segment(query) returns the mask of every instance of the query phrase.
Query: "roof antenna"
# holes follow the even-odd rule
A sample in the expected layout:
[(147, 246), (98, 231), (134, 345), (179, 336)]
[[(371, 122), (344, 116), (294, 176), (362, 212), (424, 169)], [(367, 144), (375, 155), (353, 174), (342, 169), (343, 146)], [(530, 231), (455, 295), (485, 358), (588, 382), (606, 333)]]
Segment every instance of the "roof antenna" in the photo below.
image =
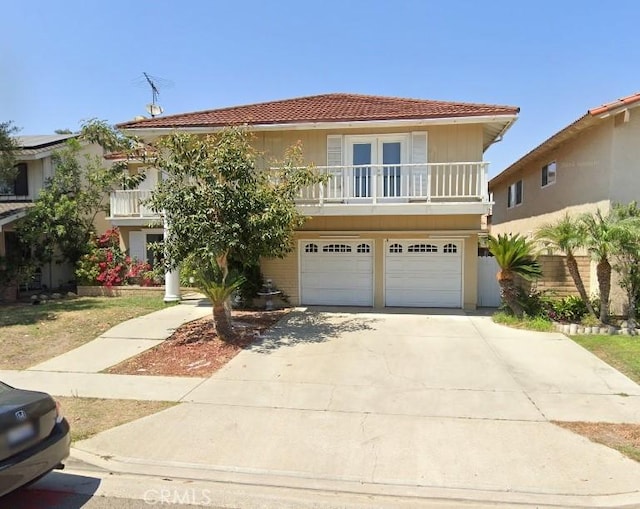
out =
[(152, 103), (146, 105), (146, 111), (150, 114), (152, 118), (163, 113), (163, 109), (157, 102), (158, 97), (159, 93), (158, 83), (163, 82), (166, 84), (170, 84), (170, 82), (166, 80), (149, 75), (147, 72), (143, 72), (143, 76), (150, 88), (152, 93)]

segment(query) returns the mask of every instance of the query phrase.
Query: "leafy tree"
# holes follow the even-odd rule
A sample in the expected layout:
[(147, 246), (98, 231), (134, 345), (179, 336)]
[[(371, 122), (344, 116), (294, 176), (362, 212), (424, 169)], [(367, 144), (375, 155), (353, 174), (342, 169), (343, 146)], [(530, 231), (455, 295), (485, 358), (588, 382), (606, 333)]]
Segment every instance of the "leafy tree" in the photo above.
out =
[(293, 249), (293, 232), (304, 223), (304, 217), (297, 211), (294, 201), (300, 190), (321, 180), (310, 168), (301, 166), (301, 147), (295, 145), (287, 153), (279, 169), (272, 171), (258, 171), (256, 161), (258, 155), (251, 145), (251, 134), (245, 128), (227, 128), (218, 133), (204, 136), (177, 133), (161, 139), (158, 144), (158, 157), (154, 165), (163, 172), (164, 177), (150, 199), (150, 208), (165, 215), (170, 231), (164, 243), (165, 261), (167, 268), (173, 269), (189, 258), (198, 269), (199, 283), (213, 301), (213, 320), (219, 335), (225, 342), (235, 339), (226, 305), (231, 292), (240, 284), (230, 271), (232, 260), (248, 266), (259, 262), (260, 257), (283, 257)]
[(535, 258), (535, 251), (534, 244), (518, 234), (514, 235), (500, 234), (496, 237), (489, 235), (487, 243), (488, 249), (493, 255), (500, 268), (497, 274), (497, 279), (501, 289), (501, 297), (516, 317), (522, 317), (524, 313), (524, 308), (518, 300), (519, 293), (515, 278), (517, 276), (529, 281), (539, 278), (542, 274), (540, 263)]
[(11, 121), (0, 123), (0, 184), (5, 184), (13, 182), (17, 176), (16, 161), (16, 153), (19, 147), (14, 137), (18, 130)]
[(592, 257), (597, 262), (596, 271), (598, 281), (600, 302), (600, 313), (599, 318), (602, 323), (607, 323), (608, 319), (610, 301), (611, 281), (611, 277), (612, 269), (610, 259), (618, 247), (617, 242), (620, 233), (616, 223), (615, 217), (611, 214), (603, 215), (599, 208), (594, 214), (583, 214), (581, 218), (581, 223), (585, 230), (585, 245)]
[(37, 261), (41, 263), (53, 260), (55, 254), (59, 253), (62, 259), (74, 264), (88, 251), (94, 228), (94, 221), (97, 215), (108, 210), (108, 196), (113, 187), (122, 180), (122, 166), (105, 166), (103, 158), (98, 155), (82, 154), (84, 141), (98, 141), (91, 130), (98, 124), (85, 124), (78, 139), (74, 138), (68, 140), (63, 148), (53, 153), (54, 172), (52, 177), (48, 180), (25, 217), (18, 225), (18, 232), (22, 242), (31, 248)]
[(63, 129), (58, 129), (54, 130), (55, 135), (56, 134), (63, 135), (68, 134), (72, 134), (72, 132), (70, 129), (66, 128), (61, 128)]
[(615, 204), (612, 210), (613, 221), (616, 226), (614, 263), (612, 268), (620, 275), (620, 286), (625, 290), (627, 299), (627, 319), (629, 323), (629, 328), (635, 329), (636, 323), (636, 312), (640, 299), (640, 209), (635, 201), (627, 205)]
[(544, 245), (554, 251), (559, 252), (565, 255), (565, 261), (568, 271), (572, 278), (581, 298), (584, 302), (587, 308), (588, 312), (597, 317), (596, 313), (587, 294), (584, 283), (580, 274), (577, 262), (574, 254), (576, 250), (584, 246), (586, 241), (584, 224), (571, 218), (569, 214), (554, 222), (543, 226), (537, 231), (536, 236), (538, 240), (542, 241)]

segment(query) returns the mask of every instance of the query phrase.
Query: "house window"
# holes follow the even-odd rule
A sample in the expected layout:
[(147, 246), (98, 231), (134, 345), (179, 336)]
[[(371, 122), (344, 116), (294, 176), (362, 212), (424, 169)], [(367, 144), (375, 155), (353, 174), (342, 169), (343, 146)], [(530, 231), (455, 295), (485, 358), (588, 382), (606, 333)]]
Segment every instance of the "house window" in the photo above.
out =
[(556, 162), (554, 161), (542, 167), (541, 174), (541, 183), (542, 187), (546, 187), (546, 186), (554, 184), (556, 180)]
[(443, 248), (443, 252), (449, 254), (457, 253), (457, 247), (455, 244), (449, 243), (450, 244), (446, 244)]
[(351, 246), (343, 244), (330, 244), (323, 247), (323, 252), (351, 252), (352, 250)]
[(310, 243), (305, 246), (305, 252), (308, 253), (317, 253), (318, 251), (318, 245), (316, 244)]
[(25, 197), (29, 195), (28, 184), (28, 171), (26, 163), (21, 163), (16, 166), (17, 174), (15, 180), (8, 182), (0, 181), (0, 195), (19, 196)]
[(158, 244), (164, 241), (164, 234), (146, 234), (146, 259), (147, 263), (153, 267), (159, 266), (163, 261), (163, 254), (162, 249), (157, 248)]
[(389, 252), (392, 253), (402, 253), (403, 251), (402, 245), (396, 243), (389, 245)]
[(357, 252), (360, 253), (370, 253), (370, 249), (371, 249), (369, 244), (359, 244), (357, 247)]
[(428, 253), (434, 252), (434, 253), (438, 251), (437, 246), (430, 244), (413, 244), (408, 247), (408, 252), (411, 253), (425, 253), (430, 252)]
[(521, 204), (523, 199), (523, 184), (522, 179), (512, 184), (508, 188), (508, 197), (507, 204), (508, 208), (510, 208)]

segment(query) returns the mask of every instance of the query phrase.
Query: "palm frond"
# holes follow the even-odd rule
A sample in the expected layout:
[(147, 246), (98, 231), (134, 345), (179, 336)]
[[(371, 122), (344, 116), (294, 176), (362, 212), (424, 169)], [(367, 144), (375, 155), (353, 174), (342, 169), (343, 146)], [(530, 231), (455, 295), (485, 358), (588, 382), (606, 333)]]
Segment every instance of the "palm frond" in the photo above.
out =
[(535, 244), (519, 234), (514, 235), (500, 234), (496, 237), (489, 235), (487, 242), (488, 247), (502, 271), (509, 272), (516, 274), (527, 280), (533, 280), (541, 277), (542, 273), (541, 265), (536, 259), (536, 253)]
[(577, 249), (584, 246), (586, 241), (585, 236), (585, 229), (582, 223), (566, 213), (563, 217), (552, 223), (545, 224), (537, 230), (534, 238), (544, 246), (552, 251), (567, 254), (571, 254)]

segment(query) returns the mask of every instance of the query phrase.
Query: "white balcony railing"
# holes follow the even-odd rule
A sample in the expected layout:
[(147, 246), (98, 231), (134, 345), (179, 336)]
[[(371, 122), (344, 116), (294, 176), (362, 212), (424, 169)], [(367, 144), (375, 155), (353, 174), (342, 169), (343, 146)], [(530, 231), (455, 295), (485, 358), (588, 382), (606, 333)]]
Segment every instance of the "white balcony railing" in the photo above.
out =
[[(325, 184), (315, 185), (302, 190), (297, 200), (299, 206), (319, 206), (335, 204), (367, 204), (437, 202), (456, 203), (489, 203), (487, 188), (488, 162), (455, 162), (388, 165), (339, 166), (316, 167), (317, 172), (330, 176)], [(111, 218), (158, 218), (157, 214), (140, 203), (150, 197), (151, 190), (119, 190), (111, 193)]]
[(344, 203), (383, 203), (444, 201), (449, 202), (475, 202), (488, 203), (487, 182), (488, 162), (454, 162), (452, 163), (430, 163), (414, 164), (317, 167), (318, 171), (329, 176), (327, 183), (306, 188), (300, 194), (298, 201), (300, 205), (320, 205), (333, 202)]
[(151, 190), (118, 190), (112, 192), (110, 196), (110, 216), (121, 218), (158, 218), (157, 214), (141, 203), (151, 197)]

